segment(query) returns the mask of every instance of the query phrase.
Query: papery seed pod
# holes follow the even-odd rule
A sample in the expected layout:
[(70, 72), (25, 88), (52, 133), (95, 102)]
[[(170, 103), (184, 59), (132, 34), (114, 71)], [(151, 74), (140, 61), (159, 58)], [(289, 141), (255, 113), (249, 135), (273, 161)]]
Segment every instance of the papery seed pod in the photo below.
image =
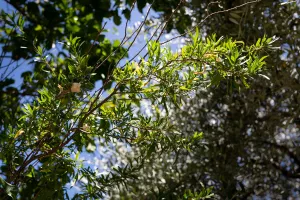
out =
[(79, 83), (73, 83), (71, 87), (71, 92), (77, 93), (81, 92), (80, 88), (81, 84)]

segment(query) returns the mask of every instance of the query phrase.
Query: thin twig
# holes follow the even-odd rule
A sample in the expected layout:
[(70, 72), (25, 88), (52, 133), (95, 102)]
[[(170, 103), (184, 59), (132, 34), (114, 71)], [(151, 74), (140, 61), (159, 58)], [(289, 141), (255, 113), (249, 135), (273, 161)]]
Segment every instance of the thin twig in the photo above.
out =
[[(127, 28), (129, 20), (129, 19), (126, 20), (125, 29), (125, 33), (123, 38), (121, 42), (118, 47), (105, 58), (100, 64), (96, 65), (93, 71), (97, 70), (100, 67), (105, 63), (105, 61), (117, 52), (123, 44), (125, 44), (135, 33), (138, 29), (133, 32), (129, 37), (129, 38), (126, 39), (127, 35)], [(130, 12), (132, 12), (132, 11), (137, 0), (135, 0), (132, 5), (131, 8)]]
[(223, 13), (238, 9), (238, 8), (243, 7), (247, 5), (259, 2), (261, 0), (256, 0), (254, 1), (246, 2), (246, 3), (236, 6), (235, 7), (224, 10), (213, 12), (215, 13), (212, 13), (207, 16), (200, 22), (196, 25), (189, 31), (184, 32), (184, 33), (174, 37), (159, 44), (161, 44), (162, 45), (167, 43), (175, 39), (182, 37), (192, 31), (195, 31), (196, 28), (205, 22), (208, 18), (217, 14)]
[(146, 14), (146, 16), (139, 28), (139, 29), (135, 37), (129, 46), (126, 50), (126, 53), (124, 53), (116, 64), (115, 66), (117, 66), (122, 59), (123, 59), (126, 54), (130, 49), (136, 40), (139, 34), (142, 29), (142, 28), (145, 23), (147, 19), (151, 9), (155, 1), (156, 0), (153, 0), (153, 1), (148, 10)]
[[(179, 8), (181, 4), (184, 0), (181, 0), (174, 11), (172, 13), (167, 20), (158, 37), (156, 40), (156, 42), (158, 42), (167, 25), (173, 16), (176, 11), (177, 13), (177, 11)], [(155, 35), (159, 29), (162, 25), (163, 23), (158, 26), (158, 27), (147, 42), (146, 43), (134, 57), (128, 61), (129, 63), (133, 61), (145, 48), (149, 43)], [(147, 55), (148, 55), (148, 51), (143, 57), (144, 60)], [(139, 63), (139, 65), (142, 61), (142, 58)], [(124, 64), (123, 68), (125, 66)]]
[(91, 50), (95, 44), (95, 43), (98, 39), (100, 35), (103, 31), (107, 23), (106, 21), (103, 26), (100, 30), (98, 34), (97, 35), (97, 36), (93, 42), (90, 46), (90, 47), (86, 54), (89, 54)]

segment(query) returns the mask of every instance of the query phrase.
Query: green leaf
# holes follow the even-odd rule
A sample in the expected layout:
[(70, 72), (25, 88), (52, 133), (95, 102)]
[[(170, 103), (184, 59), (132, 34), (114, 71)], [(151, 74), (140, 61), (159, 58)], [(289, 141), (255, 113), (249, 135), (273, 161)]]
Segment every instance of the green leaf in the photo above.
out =
[(4, 190), (6, 194), (7, 195), (12, 198), (15, 199), (16, 199), (18, 190), (17, 186), (15, 186), (6, 182), (1, 176), (0, 178), (0, 188), (4, 189)]
[(122, 11), (122, 12), (127, 20), (129, 20), (131, 15), (131, 13), (129, 9), (127, 8)]
[(121, 23), (121, 18), (117, 13), (113, 16), (113, 20), (116, 25), (120, 25)]
[(241, 16), (234, 12), (230, 12), (229, 14), (234, 18), (238, 19), (242, 17)]
[(37, 31), (41, 31), (42, 30), (42, 26), (41, 25), (37, 25), (34, 30)]
[(155, 150), (156, 146), (157, 145), (153, 142), (150, 146), (147, 151), (147, 154), (146, 156), (148, 159)]
[(120, 45), (120, 41), (118, 40), (114, 40), (113, 45), (113, 47), (118, 47)]
[(235, 19), (230, 17), (229, 20), (235, 24), (239, 25), (239, 22)]
[(261, 38), (259, 38), (256, 43), (255, 46), (258, 47), (260, 46)]

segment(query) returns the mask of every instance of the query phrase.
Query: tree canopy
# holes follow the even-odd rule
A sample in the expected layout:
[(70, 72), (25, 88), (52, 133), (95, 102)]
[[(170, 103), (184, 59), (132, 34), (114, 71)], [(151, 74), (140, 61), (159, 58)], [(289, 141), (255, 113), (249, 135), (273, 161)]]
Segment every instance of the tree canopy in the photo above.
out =
[[(275, 172), (281, 172), (273, 179), (267, 179), (263, 185), (271, 195), (274, 189), (291, 187), (281, 176), (297, 176), (297, 168), (287, 168), (281, 165), (283, 158), (288, 160), (283, 163), (297, 164), (297, 158), (291, 149), (276, 138), (281, 122), (287, 124), (286, 120), (298, 114), (284, 111), (285, 105), (296, 105), (286, 101), (294, 94), (292, 89), (287, 97), (281, 89), (295, 80), (273, 75), (279, 72), (289, 77), (290, 72), (282, 69), (297, 52), (291, 50), (282, 60), (282, 52), (271, 51), (278, 35), (282, 45), (287, 43), (292, 50), (294, 35), (290, 33), (284, 37), (268, 28), (268, 24), (287, 26), (270, 13), (281, 14), (277, 9), (289, 8), (286, 12), (295, 13), (298, 7), (293, 4), (224, 1), (216, 3), (204, 2), (167, 1), (151, 2), (151, 8), (161, 13), (161, 23), (147, 44), (147, 55), (141, 55), (139, 60), (132, 58), (122, 64), (143, 26), (151, 26), (151, 19), (147, 19), (150, 8), (146, 13), (145, 19), (133, 33), (127, 34), (119, 41), (111, 41), (104, 37), (105, 26), (104, 19), (112, 19), (117, 26), (126, 18), (126, 27), (135, 6), (142, 12), (148, 1), (43, 1), (39, 2), (6, 0), (18, 12), (14, 13), (1, 12), (1, 39), (2, 51), (0, 63), (3, 71), (0, 82), (0, 113), (2, 117), (0, 123), (0, 197), (8, 199), (69, 199), (68, 184), (81, 189), (72, 199), (103, 198), (107, 196), (129, 198), (210, 198), (212, 190), (220, 198), (241, 198), (245, 195), (251, 195), (264, 178), (270, 178), (269, 163)], [(162, 33), (177, 29), (181, 37), (187, 37), (188, 42), (175, 51), (165, 46), (160, 40)], [(79, 159), (81, 153), (99, 153), (100, 160), (110, 148), (116, 152), (100, 170)], [(11, 76), (24, 60), (30, 61), (35, 68), (22, 73), (23, 82), (20, 87), (15, 86)], [(55, 53), (49, 51), (57, 42), (61, 42), (61, 50)], [(275, 127), (272, 120), (275, 113), (280, 116)], [(254, 16), (253, 11), (259, 13), (264, 9), (270, 12)], [(247, 174), (249, 170), (259, 171), (251, 177)], [(275, 156), (271, 162), (265, 163), (268, 156)], [(117, 157), (124, 161), (115, 166)], [(285, 28), (275, 29), (284, 35)], [(269, 112), (272, 117), (265, 118), (271, 108), (276, 110)], [(254, 154), (261, 151), (266, 152), (263, 156)], [(127, 147), (125, 153), (118, 149)], [(289, 140), (290, 145), (295, 145), (295, 141)], [(263, 74), (262, 69), (266, 67), (268, 71)], [(273, 186), (268, 181), (277, 181)], [(94, 84), (101, 79), (101, 85)], [(245, 181), (253, 182), (245, 186)], [(192, 26), (199, 25), (199, 30)], [(282, 183), (278, 188), (279, 178)], [(272, 101), (277, 102), (270, 107)], [(197, 95), (192, 97), (197, 90)]]

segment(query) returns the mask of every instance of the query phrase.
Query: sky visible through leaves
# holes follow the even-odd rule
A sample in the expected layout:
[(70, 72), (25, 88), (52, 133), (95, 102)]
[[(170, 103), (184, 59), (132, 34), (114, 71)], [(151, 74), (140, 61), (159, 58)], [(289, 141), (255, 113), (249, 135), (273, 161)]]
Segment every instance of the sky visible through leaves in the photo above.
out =
[[(89, 146), (86, 148), (91, 148), (91, 150), (97, 150), (92, 153), (84, 152), (80, 154), (78, 161), (83, 161), (84, 166), (89, 168), (96, 169), (101, 175), (101, 173), (105, 174), (107, 170), (107, 162), (113, 162), (116, 167), (122, 164), (122, 160), (118, 160), (117, 156), (114, 157), (117, 159), (112, 159), (114, 156), (114, 148), (120, 148), (119, 151), (128, 152), (130, 151), (130, 147), (120, 143), (120, 147), (115, 147), (110, 144), (110, 148), (105, 147), (98, 145), (97, 147)], [(112, 41), (117, 40), (121, 40), (124, 35), (126, 20), (122, 14), (122, 22), (118, 27), (114, 24), (112, 19), (106, 19), (107, 24), (103, 33), (108, 40)], [(25, 61), (22, 59), (18, 62), (24, 62), (9, 76), (15, 80), (14, 87), (20, 88), (23, 81), (21, 75), (24, 71), (33, 70), (33, 65), (27, 63), (30, 61)], [(126, 60), (129, 60), (140, 51), (140, 50), (146, 43), (149, 40), (142, 30), (139, 36), (132, 47), (129, 52), (129, 57), (124, 59), (120, 63), (120, 67), (126, 63)], [(137, 10), (136, 6), (131, 13), (131, 18), (127, 27), (128, 35), (137, 28), (144, 19), (144, 15)], [(184, 39), (180, 38), (165, 44), (174, 51), (184, 43)], [(70, 199), (78, 192), (80, 192), (78, 187), (72, 182), (66, 186), (70, 188), (69, 193)], [(10, 5), (3, 1), (0, 1), (0, 9), (3, 9), (6, 13), (11, 13), (15, 11)], [(49, 53), (55, 53), (62, 50), (62, 44), (58, 42), (58, 43), (52, 45), (52, 49), (49, 50)], [(160, 41), (164, 41), (169, 39), (174, 35), (178, 33), (174, 30), (169, 34), (165, 34), (161, 37)], [(149, 108), (147, 102), (143, 103), (142, 108), (146, 113), (150, 114)], [(102, 86), (102, 82), (100, 79), (96, 84), (95, 89), (91, 93)], [(150, 12), (150, 18), (159, 16), (152, 10)], [(7, 65), (9, 61), (8, 59), (3, 59), (3, 66)], [(142, 56), (148, 51), (145, 49), (139, 54)], [(149, 5), (144, 8), (143, 13), (144, 13), (149, 9)], [(0, 69), (0, 74), (4, 73), (3, 69)], [(99, 144), (100, 140), (95, 143)], [(73, 154), (74, 158), (77, 156)]]

